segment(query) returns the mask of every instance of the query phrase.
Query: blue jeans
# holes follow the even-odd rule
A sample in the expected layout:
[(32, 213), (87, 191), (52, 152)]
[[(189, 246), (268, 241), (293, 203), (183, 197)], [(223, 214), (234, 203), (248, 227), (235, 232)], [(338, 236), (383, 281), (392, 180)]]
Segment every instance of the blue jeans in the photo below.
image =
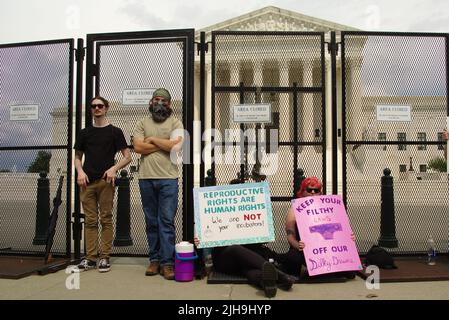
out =
[(145, 216), (146, 227), (146, 231), (149, 247), (149, 256), (150, 262), (155, 261), (159, 261), (161, 265), (174, 265), (175, 239), (175, 228), (174, 221), (178, 204), (178, 179), (139, 179), (139, 185), (142, 204)]

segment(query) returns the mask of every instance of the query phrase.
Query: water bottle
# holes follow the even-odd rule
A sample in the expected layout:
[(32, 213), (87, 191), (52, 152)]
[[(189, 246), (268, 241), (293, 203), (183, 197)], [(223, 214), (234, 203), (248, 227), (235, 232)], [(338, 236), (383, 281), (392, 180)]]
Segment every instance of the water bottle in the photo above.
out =
[(427, 264), (430, 265), (435, 265), (436, 263), (436, 248), (435, 243), (432, 236), (430, 236), (430, 238), (428, 240), (428, 259)]
[(203, 255), (205, 270), (206, 276), (208, 276), (213, 266), (212, 253), (212, 248), (204, 248), (203, 251)]

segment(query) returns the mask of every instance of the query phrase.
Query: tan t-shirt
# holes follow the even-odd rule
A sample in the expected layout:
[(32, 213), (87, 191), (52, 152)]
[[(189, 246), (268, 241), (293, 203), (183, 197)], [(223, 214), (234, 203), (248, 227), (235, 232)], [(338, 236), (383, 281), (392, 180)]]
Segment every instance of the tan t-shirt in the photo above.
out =
[[(172, 163), (170, 156), (170, 152), (160, 150), (147, 155), (141, 155), (139, 166), (139, 179), (175, 179), (179, 177), (178, 167), (176, 163)], [(168, 119), (161, 123), (155, 122), (150, 115), (138, 121), (132, 137), (144, 139), (151, 136), (166, 139), (175, 139), (176, 137), (183, 136), (182, 132), (183, 126), (179, 120), (171, 116)], [(172, 132), (177, 129), (180, 129), (175, 132)]]

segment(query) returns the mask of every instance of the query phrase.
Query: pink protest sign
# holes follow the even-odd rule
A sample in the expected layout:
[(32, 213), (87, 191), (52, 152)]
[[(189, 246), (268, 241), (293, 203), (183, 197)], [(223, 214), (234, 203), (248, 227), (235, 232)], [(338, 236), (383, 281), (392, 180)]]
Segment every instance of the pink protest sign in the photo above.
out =
[(323, 195), (295, 199), (292, 204), (301, 240), (305, 243), (304, 253), (308, 271), (310, 276), (328, 273), (343, 271), (361, 270), (362, 267), (355, 242), (351, 238), (352, 230), (350, 226), (348, 217), (341, 197), (337, 195)]

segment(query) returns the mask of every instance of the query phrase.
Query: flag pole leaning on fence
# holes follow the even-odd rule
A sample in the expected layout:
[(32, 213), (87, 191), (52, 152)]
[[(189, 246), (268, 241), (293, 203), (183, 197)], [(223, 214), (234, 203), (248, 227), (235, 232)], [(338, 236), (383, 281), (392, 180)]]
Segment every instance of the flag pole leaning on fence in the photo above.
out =
[(59, 206), (61, 205), (62, 201), (61, 199), (62, 187), (64, 176), (60, 176), (59, 178), (59, 182), (57, 192), (55, 197), (53, 200), (53, 209), (51, 214), (49, 218), (49, 223), (48, 227), (46, 244), (45, 251), (45, 257), (44, 261), (46, 265), (47, 264), (50, 256), (50, 251), (52, 247), (57, 224), (58, 212)]

